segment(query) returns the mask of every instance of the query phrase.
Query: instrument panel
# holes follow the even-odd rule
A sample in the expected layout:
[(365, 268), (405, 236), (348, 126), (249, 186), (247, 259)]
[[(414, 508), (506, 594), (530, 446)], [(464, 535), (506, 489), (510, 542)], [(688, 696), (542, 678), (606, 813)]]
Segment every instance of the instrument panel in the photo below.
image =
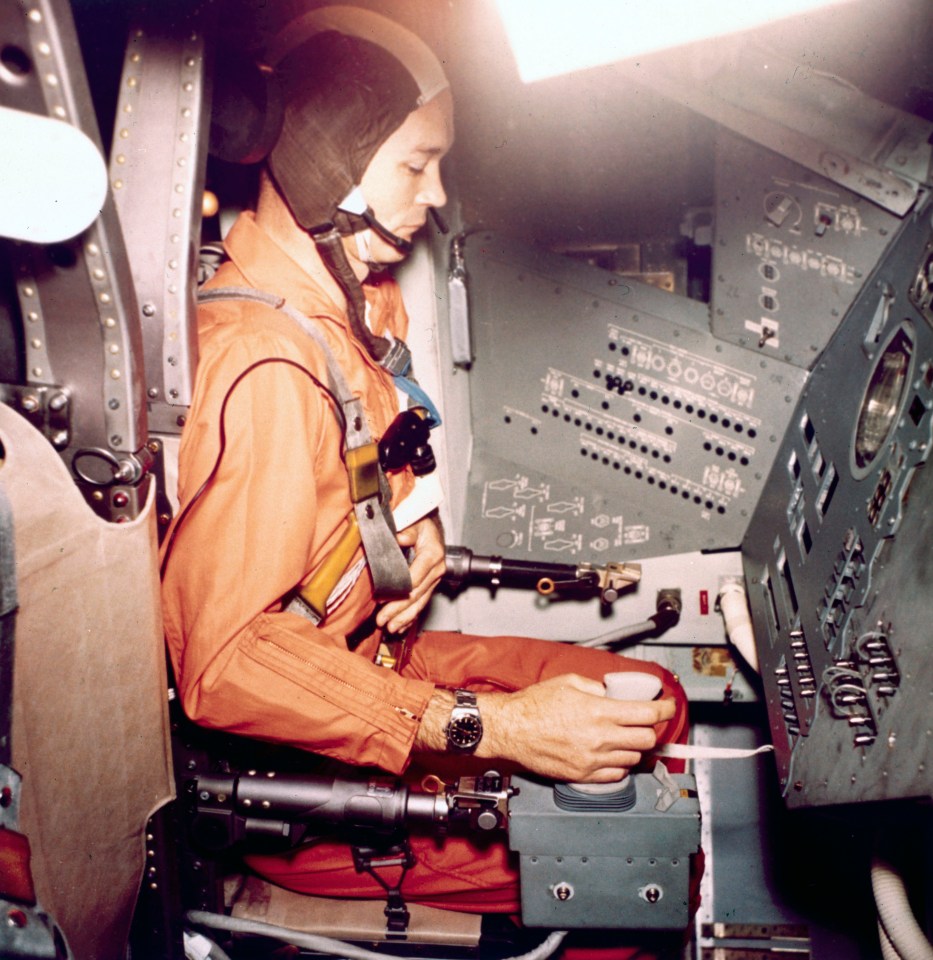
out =
[(933, 725), (928, 722), (933, 694), (933, 661), (929, 654), (930, 543), (933, 539), (933, 478), (926, 464), (933, 439), (933, 315), (930, 304), (933, 257), (930, 198), (906, 221), (820, 358), (794, 412), (743, 545), (743, 557), (781, 783), (789, 805), (800, 806), (928, 795), (933, 787)]

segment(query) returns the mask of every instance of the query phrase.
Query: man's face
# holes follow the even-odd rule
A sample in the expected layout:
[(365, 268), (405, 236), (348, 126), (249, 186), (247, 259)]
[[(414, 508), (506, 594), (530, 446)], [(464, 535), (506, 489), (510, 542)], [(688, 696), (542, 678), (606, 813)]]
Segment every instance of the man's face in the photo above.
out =
[[(403, 123), (382, 145), (373, 157), (361, 180), (362, 193), (378, 221), (395, 234), (408, 241), (426, 223), (429, 207), (441, 207), (447, 202), (440, 171), (441, 161), (453, 144), (453, 105), (451, 93), (446, 90), (410, 114)], [(371, 259), (378, 263), (399, 262), (405, 255), (371, 231)]]

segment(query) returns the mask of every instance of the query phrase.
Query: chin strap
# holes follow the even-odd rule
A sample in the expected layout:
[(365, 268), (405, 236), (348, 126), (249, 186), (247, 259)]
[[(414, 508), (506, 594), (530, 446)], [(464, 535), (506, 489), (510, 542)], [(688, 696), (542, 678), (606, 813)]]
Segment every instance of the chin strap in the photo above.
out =
[(376, 218), (372, 210), (368, 205), (359, 186), (354, 186), (348, 195), (338, 204), (337, 209), (351, 218), (361, 218), (366, 226), (377, 234), (385, 241), (405, 255), (409, 255), (414, 249), (413, 243), (393, 233)]
[(394, 376), (406, 374), (411, 365), (411, 354), (406, 344), (399, 339), (378, 337), (372, 333), (365, 322), (366, 302), (362, 287), (347, 258), (339, 231), (332, 222), (312, 229), (310, 233), (327, 268), (346, 296), (348, 307), (348, 317), (352, 333), (365, 347), (372, 358)]

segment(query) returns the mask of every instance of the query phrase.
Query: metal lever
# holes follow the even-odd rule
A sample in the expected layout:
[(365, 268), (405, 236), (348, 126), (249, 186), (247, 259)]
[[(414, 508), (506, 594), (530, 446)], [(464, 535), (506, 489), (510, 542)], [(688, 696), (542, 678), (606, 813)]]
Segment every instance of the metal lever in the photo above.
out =
[(641, 577), (641, 565), (636, 563), (621, 563), (613, 562), (597, 565), (586, 562), (576, 565), (510, 559), (499, 556), (484, 556), (475, 554), (464, 546), (449, 546), (446, 551), (447, 568), (444, 579), (450, 585), (458, 587), (469, 582), (486, 584), (493, 587), (506, 586), (534, 589), (543, 596), (562, 595), (599, 595), (601, 601), (610, 604), (617, 599), (623, 589), (639, 581)]

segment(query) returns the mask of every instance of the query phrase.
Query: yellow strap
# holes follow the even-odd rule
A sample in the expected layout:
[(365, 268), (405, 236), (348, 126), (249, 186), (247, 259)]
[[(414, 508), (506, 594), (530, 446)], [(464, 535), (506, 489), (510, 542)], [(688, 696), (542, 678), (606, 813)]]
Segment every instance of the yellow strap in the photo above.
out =
[(299, 591), (305, 602), (323, 619), (326, 613), (326, 604), (328, 598), (343, 574), (349, 566), (354, 555), (361, 544), (361, 538), (355, 514), (351, 512), (347, 518), (347, 527), (336, 545), (326, 558), (309, 583)]
[(349, 478), (351, 498), (354, 504), (380, 495), (379, 473), (379, 457), (377, 444), (372, 441), (358, 447), (345, 449), (345, 461)]

